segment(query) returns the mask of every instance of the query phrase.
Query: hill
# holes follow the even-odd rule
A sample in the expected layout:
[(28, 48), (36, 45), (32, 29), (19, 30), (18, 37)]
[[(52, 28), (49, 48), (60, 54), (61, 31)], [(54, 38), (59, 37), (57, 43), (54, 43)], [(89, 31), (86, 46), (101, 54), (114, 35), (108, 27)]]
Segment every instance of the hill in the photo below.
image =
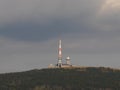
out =
[(0, 74), (0, 90), (120, 90), (120, 70), (118, 70), (107, 68), (101, 67), (97, 68), (93, 67), (90, 67), (86, 68), (80, 68), (66, 69), (60, 68), (62, 69), (45, 69), (37, 70), (37, 69), (29, 71), (24, 72), (12, 73)]

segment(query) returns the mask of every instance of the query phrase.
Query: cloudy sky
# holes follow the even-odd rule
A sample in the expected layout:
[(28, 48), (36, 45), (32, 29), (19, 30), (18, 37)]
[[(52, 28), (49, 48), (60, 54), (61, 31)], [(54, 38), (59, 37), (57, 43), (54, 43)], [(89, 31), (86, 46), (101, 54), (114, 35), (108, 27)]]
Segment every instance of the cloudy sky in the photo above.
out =
[(47, 67), (50, 63), (57, 64), (57, 54), (58, 40), (62, 38), (63, 58), (63, 63), (65, 58), (70, 55), (71, 59), (71, 63), (74, 64), (84, 66), (95, 66), (100, 67), (100, 66), (116, 68), (120, 68), (120, 0), (0, 0), (0, 73), (22, 71), (38, 68), (39, 69)]

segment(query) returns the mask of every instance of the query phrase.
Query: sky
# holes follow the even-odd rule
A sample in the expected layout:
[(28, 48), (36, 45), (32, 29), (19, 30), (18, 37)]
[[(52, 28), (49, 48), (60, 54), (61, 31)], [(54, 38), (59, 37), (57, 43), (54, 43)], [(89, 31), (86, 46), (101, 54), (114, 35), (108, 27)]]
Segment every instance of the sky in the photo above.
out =
[(26, 70), (46, 68), (50, 64), (57, 64), (57, 56), (58, 40), (61, 39), (62, 41), (63, 57), (63, 61), (65, 64), (65, 57), (70, 56), (72, 64), (77, 65), (83, 66), (102, 67), (107, 67), (116, 68), (120, 69), (120, 12), (120, 0), (0, 0), (0, 73), (13, 72), (26, 71)]

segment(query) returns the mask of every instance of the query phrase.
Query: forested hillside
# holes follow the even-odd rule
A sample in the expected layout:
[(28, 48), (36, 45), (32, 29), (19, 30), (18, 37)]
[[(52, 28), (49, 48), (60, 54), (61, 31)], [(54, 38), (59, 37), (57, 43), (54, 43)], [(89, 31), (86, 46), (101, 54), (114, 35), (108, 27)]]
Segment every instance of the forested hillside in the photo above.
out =
[(83, 68), (67, 69), (48, 69), (34, 70), (23, 72), (13, 73), (1, 74), (0, 77), (0, 90), (120, 90), (120, 71), (118, 70), (112, 70), (114, 69), (99, 67), (101, 68), (88, 67), (90, 68), (81, 69)]

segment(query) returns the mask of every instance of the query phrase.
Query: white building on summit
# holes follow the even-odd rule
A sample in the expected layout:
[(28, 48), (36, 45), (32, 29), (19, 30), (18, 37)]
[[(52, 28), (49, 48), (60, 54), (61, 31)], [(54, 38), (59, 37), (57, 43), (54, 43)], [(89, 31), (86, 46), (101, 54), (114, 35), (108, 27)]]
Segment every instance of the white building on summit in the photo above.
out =
[(70, 61), (70, 57), (68, 56), (66, 59), (66, 64), (71, 65)]
[(58, 63), (55, 65), (51, 64), (50, 63), (49, 68), (67, 68), (72, 67), (71, 62), (70, 64), (70, 59), (69, 55), (66, 59), (66, 63), (64, 63), (66, 64), (62, 63), (62, 45), (61, 40), (59, 40), (58, 49)]

